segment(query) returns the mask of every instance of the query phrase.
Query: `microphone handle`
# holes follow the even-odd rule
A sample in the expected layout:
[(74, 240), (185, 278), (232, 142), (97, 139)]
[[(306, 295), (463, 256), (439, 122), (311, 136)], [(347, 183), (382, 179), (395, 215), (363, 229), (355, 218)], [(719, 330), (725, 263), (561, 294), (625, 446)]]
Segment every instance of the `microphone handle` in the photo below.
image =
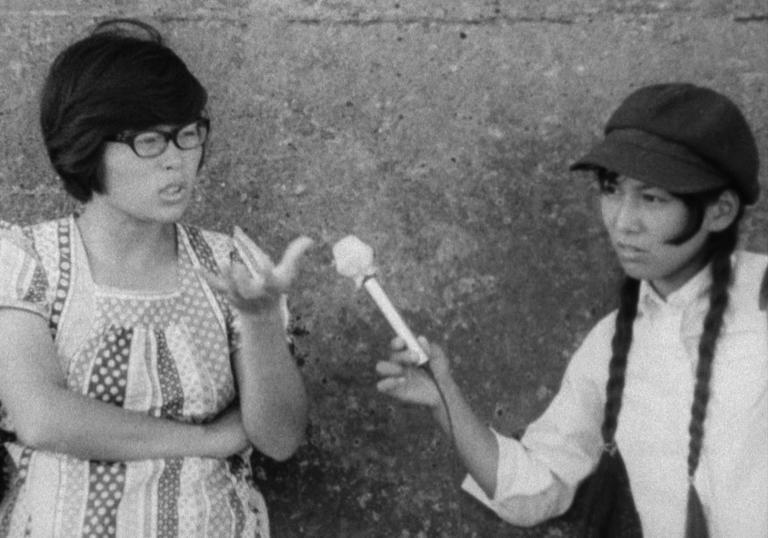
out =
[(428, 362), (429, 358), (424, 350), (384, 291), (374, 277), (369, 277), (364, 280), (363, 285), (379, 308), (398, 336), (404, 340), (408, 348), (418, 355), (418, 360), (417, 365), (422, 365)]

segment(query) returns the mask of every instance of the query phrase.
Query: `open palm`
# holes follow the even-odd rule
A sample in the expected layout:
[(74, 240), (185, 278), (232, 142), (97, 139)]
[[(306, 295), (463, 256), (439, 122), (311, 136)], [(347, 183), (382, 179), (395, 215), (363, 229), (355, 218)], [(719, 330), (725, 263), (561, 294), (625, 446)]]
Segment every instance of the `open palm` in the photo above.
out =
[(224, 294), (238, 310), (248, 313), (257, 313), (277, 307), (281, 296), (289, 291), (298, 273), (300, 259), (307, 249), (312, 246), (313, 240), (305, 236), (298, 237), (289, 244), (279, 263), (275, 265), (269, 256), (256, 245), (239, 227), (234, 227), (233, 245), (240, 259), (222, 270), (221, 275), (203, 274), (211, 287)]

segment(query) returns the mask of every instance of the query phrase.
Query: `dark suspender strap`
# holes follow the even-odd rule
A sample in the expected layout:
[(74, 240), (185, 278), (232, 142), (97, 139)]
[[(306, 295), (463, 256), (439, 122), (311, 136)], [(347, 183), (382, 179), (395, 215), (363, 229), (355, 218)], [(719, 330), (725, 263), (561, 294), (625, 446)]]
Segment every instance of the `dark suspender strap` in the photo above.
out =
[(760, 291), (759, 301), (759, 305), (760, 309), (764, 311), (768, 309), (768, 267), (767, 267), (762, 280)]

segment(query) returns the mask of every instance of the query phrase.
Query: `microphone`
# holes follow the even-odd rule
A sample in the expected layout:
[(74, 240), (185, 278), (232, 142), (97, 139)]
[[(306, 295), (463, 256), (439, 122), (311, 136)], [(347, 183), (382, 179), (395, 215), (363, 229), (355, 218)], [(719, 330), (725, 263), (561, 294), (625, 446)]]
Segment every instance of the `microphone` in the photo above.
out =
[(404, 340), (408, 349), (417, 354), (417, 365), (423, 365), (430, 359), (382, 288), (375, 277), (377, 270), (373, 263), (373, 249), (353, 235), (349, 235), (335, 243), (332, 249), (337, 271), (342, 275), (353, 279), (357, 288), (364, 287), (376, 304), (398, 336)]

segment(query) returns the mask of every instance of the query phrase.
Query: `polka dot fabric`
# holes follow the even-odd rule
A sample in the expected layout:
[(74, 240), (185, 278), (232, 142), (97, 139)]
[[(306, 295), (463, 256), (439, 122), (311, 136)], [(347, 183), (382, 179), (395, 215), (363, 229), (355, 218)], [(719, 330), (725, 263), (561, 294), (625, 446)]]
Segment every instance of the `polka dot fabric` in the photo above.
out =
[[(73, 217), (36, 225), (26, 230), (43, 270), (26, 278), (51, 306), (49, 321), (70, 389), (105, 403), (156, 416), (201, 423), (223, 411), (237, 396), (231, 364), (235, 334), (232, 311), (224, 299), (208, 287), (195, 270), (197, 266), (216, 272), (229, 261), (230, 237), (185, 226), (177, 226), (180, 288), (170, 294), (111, 288), (92, 283), (86, 256)], [(0, 516), (0, 532), (15, 528), (19, 537), (28, 527), (34, 536), (43, 529), (48, 536), (194, 538), (269, 537), (268, 520), (262, 497), (250, 479), (248, 450), (238, 458), (242, 465), (235, 473), (225, 459), (181, 458), (124, 462), (83, 461), (47, 452), (29, 451), (25, 460), (26, 477), (15, 477), (19, 487), (15, 508), (6, 503)], [(77, 343), (65, 349), (57, 346), (63, 341)]]
[(97, 351), (91, 374), (90, 384), (87, 395), (92, 398), (122, 406), (125, 396), (125, 388), (127, 384), (127, 376), (132, 330), (127, 328), (110, 327), (106, 332), (102, 345)]
[(118, 463), (90, 462), (89, 467), (89, 489), (82, 530), (82, 538), (108, 538), (116, 536), (117, 510), (122, 495), (125, 478), (125, 463)]

